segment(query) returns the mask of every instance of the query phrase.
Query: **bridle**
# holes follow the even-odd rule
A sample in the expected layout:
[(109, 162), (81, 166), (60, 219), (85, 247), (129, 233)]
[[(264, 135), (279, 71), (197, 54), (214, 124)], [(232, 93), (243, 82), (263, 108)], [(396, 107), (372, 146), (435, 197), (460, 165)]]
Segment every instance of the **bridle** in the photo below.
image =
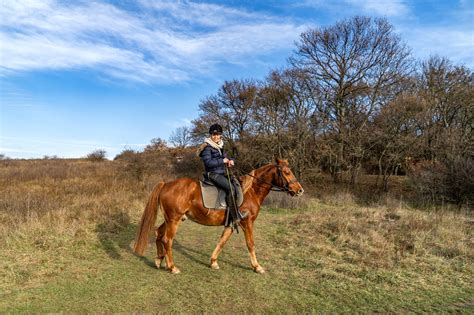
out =
[[(274, 184), (265, 181), (253, 175), (252, 175), (248, 172), (243, 172), (244, 174), (242, 175), (246, 175), (252, 177), (257, 180), (258, 185), (259, 184), (265, 184), (271, 186), (270, 189), (271, 191), (286, 192), (292, 192), (289, 188), (289, 186), (293, 183), (297, 182), (296, 178), (290, 181), (286, 180), (283, 174), (281, 166), (277, 165), (277, 169), (278, 175), (280, 179), (283, 184), (283, 186), (274, 185)], [(239, 171), (243, 171), (240, 169), (239, 167)]]
[[(287, 180), (285, 178), (283, 175), (283, 172), (281, 166), (277, 165), (278, 174), (283, 184), (283, 186), (272, 185), (271, 191), (277, 191), (290, 192), (289, 186), (294, 183), (297, 182), (296, 178), (291, 180)], [(285, 179), (286, 180), (286, 184), (285, 181)]]

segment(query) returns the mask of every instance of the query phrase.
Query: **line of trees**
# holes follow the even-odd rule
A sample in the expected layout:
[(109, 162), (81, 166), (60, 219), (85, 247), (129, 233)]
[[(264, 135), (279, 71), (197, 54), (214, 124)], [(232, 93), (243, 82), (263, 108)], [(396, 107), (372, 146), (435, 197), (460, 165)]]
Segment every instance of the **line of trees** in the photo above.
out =
[(379, 186), (387, 191), (390, 175), (407, 173), (412, 176), (416, 185), (433, 200), (442, 199), (459, 203), (472, 202), (474, 187), (472, 134), (474, 106), (473, 71), (465, 66), (452, 64), (447, 58), (435, 56), (423, 62), (415, 61), (410, 51), (385, 18), (355, 17), (330, 26), (312, 29), (302, 33), (286, 68), (272, 71), (262, 80), (249, 79), (225, 81), (216, 93), (205, 98), (199, 104), (200, 113), (189, 128), (182, 127), (174, 132), (171, 141), (176, 147), (184, 148), (202, 141), (211, 123), (220, 122), (224, 127), (224, 135), (234, 155), (238, 155), (239, 163), (243, 168), (250, 169), (267, 162), (274, 156), (287, 157), (299, 178), (309, 182), (321, 171), (329, 173), (335, 182), (340, 182), (343, 174), (348, 174), (350, 184), (355, 185), (362, 171), (379, 175)]

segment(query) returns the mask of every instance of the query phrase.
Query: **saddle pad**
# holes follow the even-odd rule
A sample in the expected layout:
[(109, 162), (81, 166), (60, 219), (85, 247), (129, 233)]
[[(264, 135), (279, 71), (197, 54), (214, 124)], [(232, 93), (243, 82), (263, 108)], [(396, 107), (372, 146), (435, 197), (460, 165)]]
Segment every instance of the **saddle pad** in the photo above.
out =
[[(227, 205), (225, 198), (225, 191), (216, 187), (216, 186), (208, 182), (204, 182), (200, 180), (201, 193), (204, 207), (211, 209), (217, 210), (226, 209)], [(243, 204), (243, 195), (241, 186), (237, 183), (237, 195), (236, 200), (239, 207)]]

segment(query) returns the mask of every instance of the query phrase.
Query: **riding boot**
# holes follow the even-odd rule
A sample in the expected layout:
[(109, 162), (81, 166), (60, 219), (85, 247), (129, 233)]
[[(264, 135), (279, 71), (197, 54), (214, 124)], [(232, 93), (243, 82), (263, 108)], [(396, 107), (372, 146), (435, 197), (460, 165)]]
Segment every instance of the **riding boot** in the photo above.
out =
[[(248, 212), (241, 212), (238, 206), (235, 202), (237, 198), (237, 196), (232, 201), (233, 202), (232, 204), (234, 207), (235, 218), (236, 220), (235, 222), (237, 223), (244, 219), (248, 216)], [(232, 183), (234, 190), (235, 193), (236, 191), (236, 196), (237, 194), (238, 188), (240, 185), (236, 178), (234, 176), (232, 179)]]
[(231, 220), (232, 222), (231, 218), (230, 211), (229, 207), (226, 208), (225, 219), (225, 227), (229, 227), (231, 224)]
[(226, 227), (231, 225), (237, 219), (236, 214), (234, 210), (232, 198), (229, 194), (226, 198), (227, 208), (225, 224)]

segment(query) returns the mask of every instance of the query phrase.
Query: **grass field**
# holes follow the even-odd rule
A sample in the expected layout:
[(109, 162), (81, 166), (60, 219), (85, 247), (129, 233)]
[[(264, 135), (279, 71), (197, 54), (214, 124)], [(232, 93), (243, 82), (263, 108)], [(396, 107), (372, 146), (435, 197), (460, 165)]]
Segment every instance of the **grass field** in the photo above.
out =
[(422, 210), (411, 208), (397, 199), (387, 199), (384, 203), (362, 206), (347, 193), (297, 201), (281, 200), (281, 196), (271, 196), (271, 202), (262, 209), (255, 228), (257, 258), (268, 273), (261, 275), (253, 273), (242, 233), (233, 236), (220, 255), (220, 270), (209, 269), (209, 258), (222, 231), (220, 227), (204, 227), (186, 220), (180, 227), (174, 246), (174, 260), (183, 273), (175, 275), (154, 267), (154, 246), (149, 247), (144, 258), (136, 257), (130, 250), (139, 220), (152, 185), (161, 178), (152, 174), (137, 182), (122, 174), (122, 166), (116, 162), (95, 163), (84, 161), (49, 160), (45, 161), (11, 161), (0, 165), (0, 274), (0, 313), (94, 313), (139, 312), (206, 313), (223, 312), (252, 313), (320, 313), (453, 312), (474, 313), (474, 244), (473, 233), (474, 219), (472, 212), (441, 209)]

